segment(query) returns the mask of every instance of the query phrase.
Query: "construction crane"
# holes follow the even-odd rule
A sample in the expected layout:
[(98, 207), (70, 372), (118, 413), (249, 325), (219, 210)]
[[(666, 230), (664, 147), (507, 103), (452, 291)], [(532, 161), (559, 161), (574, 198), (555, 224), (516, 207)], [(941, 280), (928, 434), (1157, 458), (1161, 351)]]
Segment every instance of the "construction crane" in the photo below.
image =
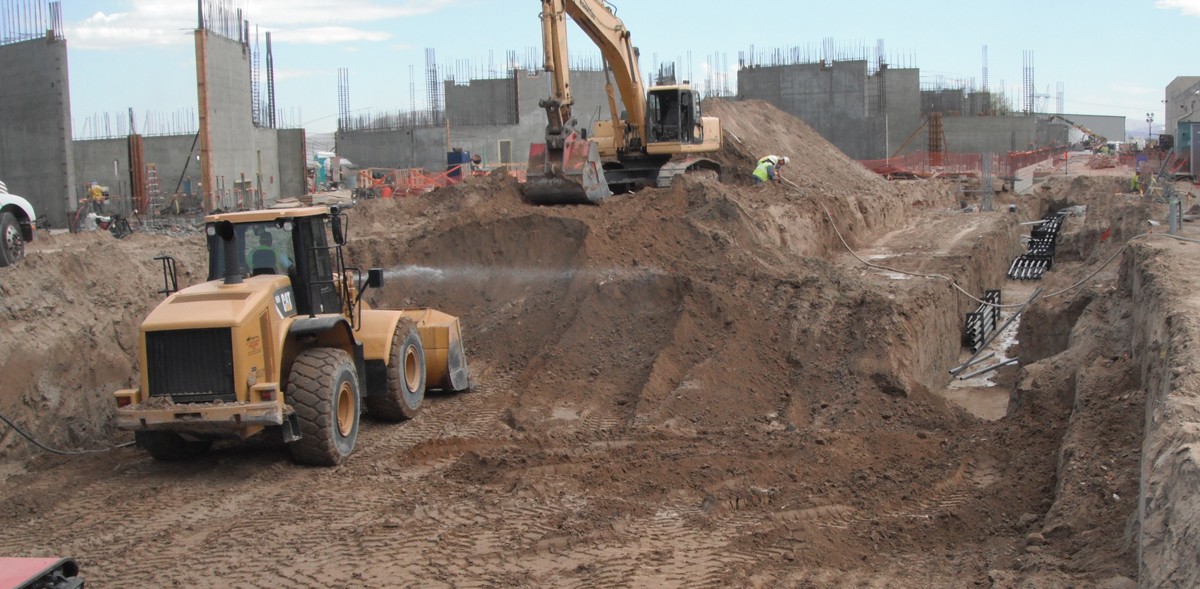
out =
[(1088, 128), (1061, 115), (1056, 114), (1048, 117), (1047, 122), (1052, 122), (1057, 119), (1074, 128), (1084, 134), (1084, 138), (1081, 145), (1086, 148), (1092, 149), (1101, 147), (1107, 145), (1107, 139), (1102, 135), (1093, 131)]
[[(632, 45), (630, 33), (616, 14), (615, 8), (601, 0), (540, 0), (545, 69), (552, 77), (552, 96), (538, 104), (547, 111), (546, 143), (531, 145), (525, 195), (528, 201), (540, 204), (596, 203), (614, 192), (630, 191), (646, 186), (668, 187), (674, 177), (687, 171), (705, 169), (720, 173), (720, 166), (714, 161), (701, 156), (721, 149), (722, 135), (718, 118), (702, 116), (699, 94), (685, 83), (657, 86), (645, 91), (638, 62), (638, 49)], [(606, 92), (611, 119), (598, 122), (590, 137), (573, 116), (565, 17), (569, 16), (599, 48), (605, 62)], [(618, 108), (614, 85), (627, 112), (621, 113)]]

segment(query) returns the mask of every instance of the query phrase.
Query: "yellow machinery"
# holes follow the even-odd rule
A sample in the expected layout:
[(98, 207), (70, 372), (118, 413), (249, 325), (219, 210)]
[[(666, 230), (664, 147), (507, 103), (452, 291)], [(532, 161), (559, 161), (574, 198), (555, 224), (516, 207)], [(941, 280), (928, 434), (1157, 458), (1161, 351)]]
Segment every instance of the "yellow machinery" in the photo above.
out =
[(1093, 149), (1097, 150), (1107, 144), (1108, 140), (1102, 135), (1061, 115), (1056, 114), (1049, 117), (1046, 122), (1052, 122), (1056, 120), (1060, 120), (1066, 124), (1080, 132), (1083, 136), (1081, 146), (1087, 149)]
[[(643, 86), (636, 48), (631, 43), (630, 34), (611, 6), (602, 0), (542, 0), (542, 21), (545, 68), (552, 76), (553, 96), (539, 103), (547, 112), (546, 144), (531, 144), (525, 192), (526, 199), (539, 204), (555, 204), (597, 202), (611, 194), (611, 190), (628, 191), (644, 186), (669, 186), (674, 176), (695, 169), (721, 170), (717, 163), (700, 155), (720, 150), (722, 135), (718, 118), (702, 116), (699, 94), (685, 84), (652, 87), (647, 93)], [(598, 122), (589, 141), (577, 128), (577, 121), (573, 118), (566, 36), (566, 16), (570, 17), (601, 50), (609, 80), (606, 86), (611, 120)], [(613, 80), (627, 112), (621, 116), (614, 91)]]
[(363, 408), (381, 420), (400, 421), (416, 416), (427, 389), (458, 391), (470, 387), (458, 318), (431, 309), (371, 310), (362, 298), (363, 289), (381, 287), (384, 272), (345, 267), (342, 250), (348, 222), (338, 207), (309, 207), (211, 215), (205, 219), (209, 257), (208, 282), (177, 291), (173, 259), (163, 257), (166, 299), (140, 324), (140, 388), (116, 391), (118, 429), (134, 431), (137, 444), (157, 459), (174, 460), (202, 454), (219, 438), (241, 439), (264, 432), (284, 440), (297, 463), (336, 466), (353, 451)]

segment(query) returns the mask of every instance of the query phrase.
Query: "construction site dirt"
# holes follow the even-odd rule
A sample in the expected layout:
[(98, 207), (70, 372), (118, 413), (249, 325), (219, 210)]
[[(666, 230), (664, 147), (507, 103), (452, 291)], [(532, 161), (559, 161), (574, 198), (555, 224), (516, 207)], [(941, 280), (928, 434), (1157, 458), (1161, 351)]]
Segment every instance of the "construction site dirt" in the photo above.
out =
[[(726, 129), (723, 178), (685, 178), (671, 187), (612, 197), (597, 206), (535, 207), (522, 202), (517, 182), (499, 172), (413, 198), (363, 201), (350, 211), (348, 255), (356, 266), (385, 268), (385, 286), (369, 294), (380, 306), (435, 306), (461, 318), (474, 387), (467, 393), (432, 396), (417, 419), (397, 426), (365, 419), (354, 455), (333, 469), (294, 466), (282, 445), (265, 441), (222, 445), (190, 463), (158, 463), (136, 448), (65, 457), (38, 452), (10, 428), (0, 432), (0, 554), (72, 556), (96, 587), (1135, 587), (1138, 576), (1138, 491), (1146, 391), (1132, 345), (1136, 303), (1129, 286), (1136, 254), (1170, 263), (1196, 245), (1145, 240), (1117, 254), (1164, 207), (1121, 193), (1125, 177), (1051, 177), (1030, 195), (997, 194), (995, 213), (963, 211), (961, 185), (945, 180), (887, 182), (841, 154), (801, 122), (759, 101), (705, 104)], [(0, 412), (56, 448), (97, 448), (129, 441), (112, 427), (113, 390), (135, 383), (138, 323), (161, 297), (160, 254), (175, 256), (183, 283), (201, 282), (207, 272), (202, 236), (168, 237), (141, 232), (119, 241), (106, 234), (40, 236), (0, 281)], [(1033, 288), (1004, 277), (1031, 219), (1077, 204), (1088, 212), (1066, 219), (1056, 264), (1039, 285), (1048, 293), (1082, 285), (1029, 306), (1006, 353), (1021, 362), (995, 371), (987, 388), (1004, 391), (1002, 416), (976, 417), (969, 389), (949, 391), (949, 369), (964, 360), (962, 321), (979, 304), (933, 274), (950, 277), (971, 294), (1002, 288), (1006, 304), (1023, 302)], [(785, 184), (752, 187), (748, 171), (767, 152), (789, 155)]]

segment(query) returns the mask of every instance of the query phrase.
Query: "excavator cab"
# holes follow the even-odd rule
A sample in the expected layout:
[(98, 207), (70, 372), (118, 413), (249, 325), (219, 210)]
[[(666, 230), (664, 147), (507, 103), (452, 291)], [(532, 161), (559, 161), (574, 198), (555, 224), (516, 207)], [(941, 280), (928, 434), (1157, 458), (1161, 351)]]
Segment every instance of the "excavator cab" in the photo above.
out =
[(647, 119), (646, 124), (648, 143), (670, 143), (693, 144), (703, 142), (703, 127), (697, 124), (700, 120), (700, 101), (695, 91), (683, 86), (670, 86), (650, 89), (647, 96)]

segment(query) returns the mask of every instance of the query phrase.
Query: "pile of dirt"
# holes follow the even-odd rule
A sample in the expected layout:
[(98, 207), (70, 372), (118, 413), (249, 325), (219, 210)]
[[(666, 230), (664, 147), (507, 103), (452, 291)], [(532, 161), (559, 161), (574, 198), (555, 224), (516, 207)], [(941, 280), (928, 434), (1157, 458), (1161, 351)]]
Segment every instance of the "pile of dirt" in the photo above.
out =
[[(1012, 228), (1014, 219), (960, 221), (953, 184), (934, 182), (887, 183), (840, 153), (803, 123), (765, 103), (709, 101), (704, 108), (722, 119), (724, 178), (681, 178), (671, 187), (615, 196), (596, 206), (534, 207), (522, 202), (519, 184), (499, 173), (409, 199), (364, 201), (350, 211), (348, 259), (356, 266), (385, 268), (385, 286), (366, 295), (378, 307), (432, 306), (460, 317), (476, 390), (470, 394), (432, 398), (424, 415), (399, 427), (364, 426), (354, 457), (333, 472), (286, 467), (282, 455), (256, 458), (220, 450), (194, 470), (159, 470), (131, 449), (86, 463), (50, 463), (13, 479), (42, 492), (0, 503), (0, 550), (27, 547), (28, 514), (39, 513), (39, 544), (87, 551), (99, 581), (119, 582), (121, 573), (175, 583), (221, 561), (223, 581), (250, 585), (267, 570), (298, 586), (386, 585), (385, 577), (516, 586), (837, 586), (849, 578), (864, 586), (959, 586), (1016, 576), (1012, 587), (1045, 572), (1053, 582), (1125, 570), (1124, 560), (1110, 570), (1097, 560), (1124, 550), (1095, 537), (1056, 536), (1098, 508), (1107, 518), (1094, 534), (1113, 532), (1114, 511), (1059, 484), (1092, 481), (1095, 465), (1072, 450), (1053, 460), (1069, 427), (1075, 449), (1097, 441), (1081, 436), (1106, 419), (1074, 420), (1066, 395), (1047, 394), (1033, 371), (1011, 416), (994, 424), (975, 420), (931, 390), (934, 349), (957, 348), (961, 315), (955, 293), (940, 280), (897, 279), (866, 269), (846, 252), (835, 226), (853, 248), (908, 238), (910, 249), (892, 261), (925, 271), (966, 275), (973, 289), (992, 279), (963, 268), (976, 256), (1002, 257), (1002, 246), (970, 247), (971, 240)], [(177, 256), (185, 285), (203, 276), (202, 241), (138, 235), (121, 242), (97, 235), (64, 237), (5, 274), (0, 362), (6, 375), (27, 366), (34, 376), (4, 389), (0, 408), (33, 424), (45, 438), (84, 445), (119, 441), (106, 426), (112, 389), (135, 382), (137, 322), (157, 299), (160, 251)], [(794, 184), (751, 186), (747, 176), (756, 159), (771, 152), (792, 158), (783, 175)], [(1090, 349), (1108, 359), (1079, 372), (1085, 389), (1127, 374), (1117, 352), (1098, 344)], [(245, 554), (244, 545), (278, 541), (281, 521), (289, 537), (273, 562)], [(178, 536), (143, 559), (132, 550), (170, 532)], [(62, 483), (83, 471), (92, 481), (83, 498)], [(96, 507), (98, 501), (117, 496), (156, 499)], [(1106, 316), (1097, 306), (1080, 325), (1098, 326)], [(1043, 355), (1054, 356), (1067, 344), (1045, 343)], [(1099, 394), (1080, 402), (1092, 406), (1112, 400)], [(393, 556), (362, 563), (380, 550)], [(204, 559), (187, 562), (201, 544)]]
[[(596, 206), (533, 208), (521, 203), (519, 186), (502, 175), (478, 179), (407, 201), (367, 201), (355, 213), (353, 224), (371, 226), (353, 245), (353, 259), (389, 269), (390, 285), (373, 296), (380, 306), (431, 305), (462, 316), (472, 357), (488, 358), (528, 384), (514, 401), (509, 418), (517, 429), (542, 431), (595, 424), (694, 429), (751, 427), (759, 419), (777, 420), (781, 427), (874, 428), (883, 414), (884, 428), (948, 428), (962, 418), (902, 369), (915, 341), (903, 342), (905, 308), (914, 301), (879, 292), (830, 260), (832, 253), (845, 251), (823, 211), (828, 208), (849, 240), (865, 240), (899, 226), (924, 205), (844, 156), (803, 123), (762, 102), (708, 104), (708, 112), (721, 116), (730, 139), (722, 156), (727, 170), (753, 165), (754, 155), (780, 150), (793, 160), (786, 173), (801, 188), (684, 178), (670, 189), (615, 196)], [(767, 145), (770, 137), (787, 137), (784, 145)]]
[[(137, 383), (137, 328), (143, 317), (162, 299), (163, 269), (156, 256), (169, 255), (178, 260), (178, 278), (185, 285), (202, 280), (208, 271), (202, 238), (196, 235), (184, 240), (141, 233), (117, 241), (106, 231), (93, 233), (50, 235), (41, 231), (27, 247), (26, 257), (21, 263), (3, 269), (0, 296), (0, 368), (5, 385), (0, 393), (0, 412), (26, 426), (42, 440), (64, 447), (93, 447), (113, 441), (113, 390)], [(0, 455), (16, 450), (22, 456), (29, 450), (28, 444), (7, 426), (0, 434)]]
[(1103, 155), (1093, 155), (1085, 165), (1090, 169), (1096, 170), (1110, 168), (1115, 168), (1117, 165), (1117, 160), (1113, 156)]

